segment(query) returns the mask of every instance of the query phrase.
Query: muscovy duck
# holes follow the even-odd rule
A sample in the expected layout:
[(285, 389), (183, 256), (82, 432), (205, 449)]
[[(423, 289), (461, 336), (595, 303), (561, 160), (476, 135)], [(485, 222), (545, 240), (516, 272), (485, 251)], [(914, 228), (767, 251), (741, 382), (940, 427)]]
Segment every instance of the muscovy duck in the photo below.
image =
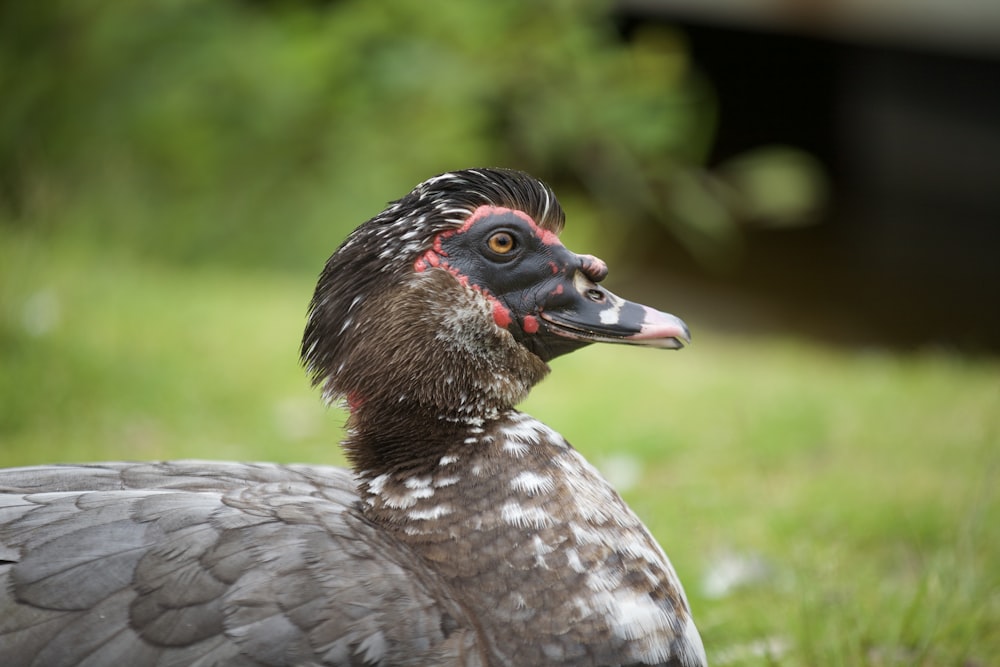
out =
[(679, 580), (663, 551), (633, 512), (592, 466), (552, 429), (513, 408), (548, 371), (548, 360), (596, 341), (679, 349), (688, 329), (675, 317), (619, 298), (600, 285), (608, 270), (599, 258), (571, 253), (558, 239), (565, 215), (548, 186), (518, 171), (480, 169), (451, 172), (429, 179), (353, 232), (327, 262), (312, 300), (301, 350), (303, 362), (328, 401), (344, 401), (350, 410), (345, 446), (353, 471), (331, 467), (194, 461), (43, 466), (0, 471), (0, 665), (108, 665), (706, 665), (705, 653)]

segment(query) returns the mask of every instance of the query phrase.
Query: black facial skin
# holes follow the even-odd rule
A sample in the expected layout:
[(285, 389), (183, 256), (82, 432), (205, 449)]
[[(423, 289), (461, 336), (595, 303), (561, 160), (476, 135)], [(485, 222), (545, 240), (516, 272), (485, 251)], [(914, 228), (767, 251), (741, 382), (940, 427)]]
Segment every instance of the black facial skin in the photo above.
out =
[[(603, 262), (587, 255), (577, 255), (566, 248), (554, 234), (535, 225), (523, 213), (499, 209), (475, 220), (466, 228), (441, 236), (439, 246), (447, 267), (494, 298), (510, 312), (511, 320), (507, 327), (517, 340), (545, 361), (597, 341), (642, 344), (649, 343), (629, 338), (640, 333), (646, 321), (648, 309), (638, 304), (621, 300), (597, 284), (608, 274)], [(602, 312), (611, 309), (616, 303), (618, 307), (611, 321), (602, 320)]]

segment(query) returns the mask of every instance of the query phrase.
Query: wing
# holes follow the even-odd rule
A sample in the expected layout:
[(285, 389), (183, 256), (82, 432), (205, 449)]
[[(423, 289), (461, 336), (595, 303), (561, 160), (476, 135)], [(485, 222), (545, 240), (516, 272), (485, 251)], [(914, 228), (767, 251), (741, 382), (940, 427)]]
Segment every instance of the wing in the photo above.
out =
[(435, 576), (404, 546), (384, 535), (357, 512), (353, 478), (343, 469), (306, 466), (224, 464), (193, 462), (38, 467), (0, 471), (0, 665), (355, 665), (480, 664), (484, 661), (464, 614)]

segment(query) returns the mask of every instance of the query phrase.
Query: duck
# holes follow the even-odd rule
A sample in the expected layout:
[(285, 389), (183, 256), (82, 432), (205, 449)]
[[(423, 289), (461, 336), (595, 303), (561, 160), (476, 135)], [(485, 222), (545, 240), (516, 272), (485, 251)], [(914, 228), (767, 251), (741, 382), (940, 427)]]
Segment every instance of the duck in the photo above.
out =
[(678, 350), (691, 340), (687, 326), (677, 317), (617, 296), (602, 285), (609, 268), (595, 256), (573, 253), (558, 239), (566, 216), (549, 186), (519, 170), (485, 168), (454, 171), (431, 177), (353, 231), (326, 262), (311, 300), (301, 347), (301, 361), (326, 402), (347, 408), (343, 448), (351, 468), (301, 464), (182, 461), (46, 465), (0, 470), (0, 664), (21, 666), (178, 665), (442, 665), (446, 666), (619, 665), (705, 666), (708, 660), (681, 582), (661, 546), (608, 482), (560, 434), (515, 407), (548, 372), (552, 359), (597, 342)]

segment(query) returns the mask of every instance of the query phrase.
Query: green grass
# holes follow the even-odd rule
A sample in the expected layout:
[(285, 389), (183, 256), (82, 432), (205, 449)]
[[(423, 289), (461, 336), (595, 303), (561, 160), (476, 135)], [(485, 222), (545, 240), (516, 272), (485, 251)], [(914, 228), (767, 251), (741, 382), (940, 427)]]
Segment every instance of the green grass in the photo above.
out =
[[(556, 428), (598, 465), (624, 456), (638, 464), (638, 478), (623, 494), (666, 547), (687, 587), (711, 660), (715, 665), (993, 665), (1000, 649), (1000, 363), (931, 352), (911, 355), (825, 348), (793, 339), (745, 338), (702, 330), (694, 319), (695, 344), (678, 354), (610, 346), (590, 348), (555, 362), (553, 375), (538, 387), (524, 408)], [(109, 459), (214, 458), (342, 463), (337, 446), (343, 416), (323, 407), (297, 364), (297, 347), (314, 272), (296, 275), (169, 267), (40, 243), (0, 229), (0, 466)], [(721, 596), (708, 596), (701, 582), (725, 554), (758, 564), (758, 574)]]

